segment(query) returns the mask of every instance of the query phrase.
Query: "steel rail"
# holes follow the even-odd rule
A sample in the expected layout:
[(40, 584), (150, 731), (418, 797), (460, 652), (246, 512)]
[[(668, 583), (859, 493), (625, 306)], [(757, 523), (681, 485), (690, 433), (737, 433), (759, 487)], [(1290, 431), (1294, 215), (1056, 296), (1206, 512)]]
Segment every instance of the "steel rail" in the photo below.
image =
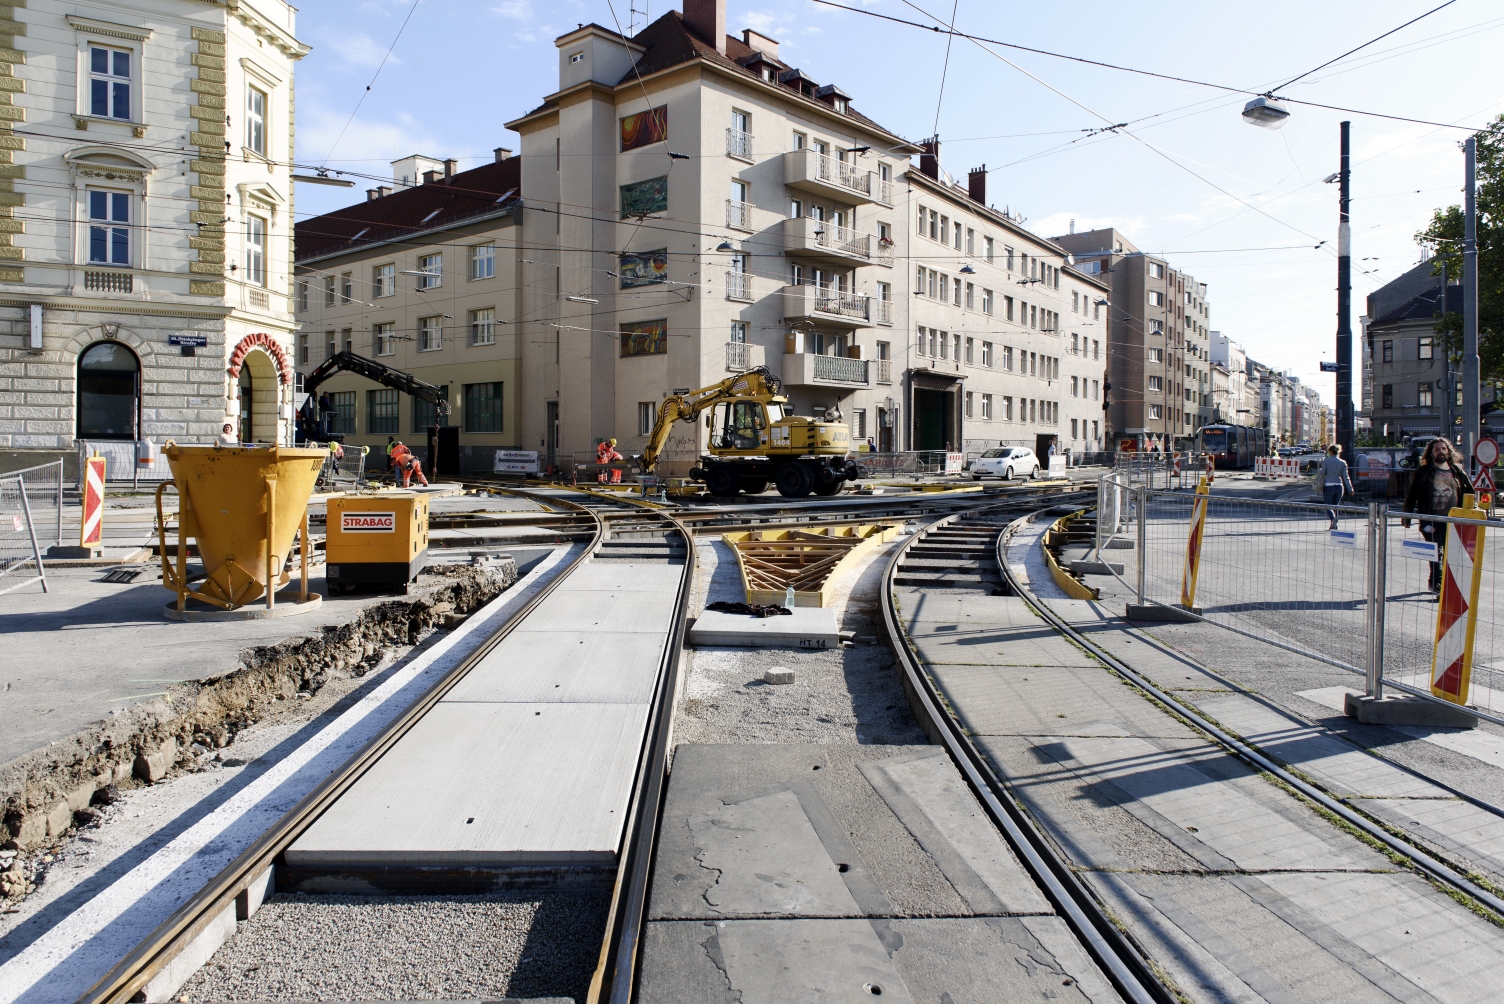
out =
[(1013, 591), (1054, 629), (1187, 722), (1213, 739), (1218, 745), (1257, 770), (1266, 772), (1314, 803), (1410, 861), (1431, 879), (1449, 886), (1477, 901), (1500, 918), (1504, 918), (1504, 898), (1468, 879), (1461, 868), (1396, 835), (1375, 820), (1335, 798), (1169, 694), (1077, 630), (1015, 578), (1004, 559), (1007, 541), (1020, 527), (1057, 507), (1049, 507), (1015, 521), (999, 536), (998, 559), (1003, 576)]
[[(969, 512), (947, 515), (921, 528), (897, 549), (885, 573), (881, 592), (882, 616), (901, 669), (901, 680), (916, 718), (933, 741), (945, 747), (972, 790), (1040, 888), (1123, 999), (1138, 1004), (1177, 1004), (1177, 998), (1160, 982), (1141, 953), (1114, 924), (1094, 896), (1023, 809), (1009, 781), (994, 771), (952, 714), (940, 709), (949, 706), (924, 668), (899, 621), (894, 601), (894, 577), (905, 553), (926, 534), (967, 515), (990, 512), (1002, 514), (1017, 504), (998, 503)], [(1006, 576), (1006, 567), (1000, 560), (1000, 571)]]
[[(162, 923), (77, 1000), (77, 1004), (126, 1004), (219, 916), (252, 881), (397, 742), (576, 569), (590, 557), (595, 547), (587, 547), (462, 661), (426, 691), (339, 768), (320, 783)], [(604, 538), (604, 523), (597, 513), (580, 506), (596, 525), (595, 545)]]

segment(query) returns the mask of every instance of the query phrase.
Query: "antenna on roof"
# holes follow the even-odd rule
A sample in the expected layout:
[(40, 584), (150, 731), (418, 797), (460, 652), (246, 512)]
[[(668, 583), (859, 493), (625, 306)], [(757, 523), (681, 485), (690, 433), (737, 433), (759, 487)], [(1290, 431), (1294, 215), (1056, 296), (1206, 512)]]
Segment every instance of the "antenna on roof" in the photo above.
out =
[[(630, 0), (629, 13), (629, 21), (626, 34), (630, 37), (635, 35), (638, 28), (638, 19), (640, 14), (644, 28), (649, 22), (649, 0)], [(640, 10), (636, 4), (643, 4)]]

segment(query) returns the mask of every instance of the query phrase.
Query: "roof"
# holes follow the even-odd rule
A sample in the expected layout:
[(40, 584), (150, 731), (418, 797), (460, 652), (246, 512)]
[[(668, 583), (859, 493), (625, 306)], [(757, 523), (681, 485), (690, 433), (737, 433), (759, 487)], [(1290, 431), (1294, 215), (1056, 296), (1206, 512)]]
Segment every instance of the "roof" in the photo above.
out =
[(346, 251), (448, 226), (491, 213), (521, 200), (521, 158), (513, 157), (452, 175), (449, 179), (405, 189), (297, 223), (295, 227), (295, 260), (301, 261), (338, 251)]
[[(1382, 325), (1420, 320), (1431, 321), (1438, 312), (1439, 289), (1434, 285), (1431, 289), (1416, 296), (1385, 314), (1370, 324), (1370, 328)], [(1463, 299), (1461, 284), (1448, 284), (1447, 289), (1446, 313), (1461, 313), (1463, 309)]]

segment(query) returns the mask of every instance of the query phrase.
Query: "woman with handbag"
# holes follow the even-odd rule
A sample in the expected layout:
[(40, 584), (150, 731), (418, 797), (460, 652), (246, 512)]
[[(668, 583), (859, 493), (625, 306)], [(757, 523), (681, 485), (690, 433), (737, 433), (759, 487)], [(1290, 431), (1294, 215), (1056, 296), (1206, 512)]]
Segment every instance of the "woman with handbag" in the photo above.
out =
[[(1438, 438), (1429, 444), (1411, 481), (1402, 511), (1420, 516), (1444, 516), (1460, 505), (1464, 494), (1472, 491), (1471, 479), (1459, 464), (1451, 443), (1446, 438)], [(1419, 522), (1420, 532), (1427, 541), (1437, 545), (1444, 541), (1446, 523), (1429, 521), (1422, 518)], [(1438, 560), (1430, 563), (1429, 589), (1439, 594), (1441, 583), (1441, 566)], [(1411, 520), (1404, 518), (1401, 526), (1408, 528)]]

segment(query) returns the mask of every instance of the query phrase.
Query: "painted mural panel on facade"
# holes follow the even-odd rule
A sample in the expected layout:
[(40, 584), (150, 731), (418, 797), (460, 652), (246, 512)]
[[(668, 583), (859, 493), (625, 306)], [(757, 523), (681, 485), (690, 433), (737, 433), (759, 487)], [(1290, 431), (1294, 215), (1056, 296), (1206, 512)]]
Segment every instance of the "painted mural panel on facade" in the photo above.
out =
[(620, 288), (626, 289), (668, 282), (668, 266), (667, 249), (663, 248), (652, 251), (640, 252), (625, 252), (620, 256), (619, 265)]
[(647, 111), (626, 116), (620, 119), (621, 139), (621, 148), (624, 152), (666, 140), (667, 128), (667, 106), (660, 106)]
[(666, 354), (667, 350), (667, 324), (666, 319), (624, 323), (621, 328), (621, 357), (627, 357)]
[(660, 177), (620, 186), (622, 218), (647, 215), (667, 211), (667, 174)]

